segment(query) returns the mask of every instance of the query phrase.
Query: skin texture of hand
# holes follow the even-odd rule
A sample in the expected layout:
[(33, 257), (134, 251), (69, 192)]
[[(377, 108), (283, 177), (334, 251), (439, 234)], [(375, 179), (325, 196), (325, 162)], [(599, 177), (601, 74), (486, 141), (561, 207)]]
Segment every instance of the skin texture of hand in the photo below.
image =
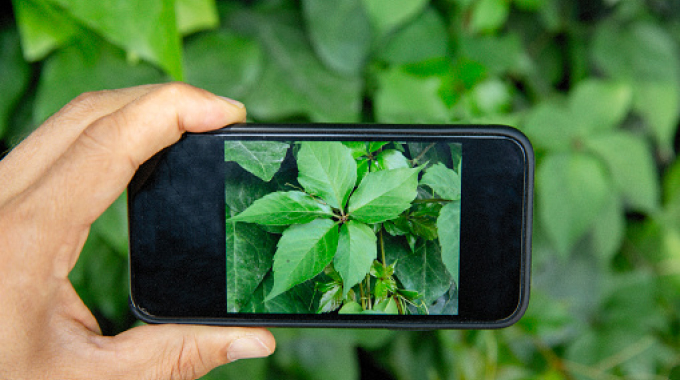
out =
[(68, 279), (87, 237), (91, 224), (124, 190), (140, 164), (165, 147), (177, 141), (184, 131), (203, 132), (245, 120), (246, 109), (240, 104), (181, 83), (174, 83), (84, 94), (74, 100), (47, 121), (0, 162), (0, 379), (196, 379), (217, 366), (239, 359), (267, 356), (275, 350), (275, 340), (267, 329), (173, 325), (141, 326), (112, 337), (102, 336), (96, 320), (78, 296)]

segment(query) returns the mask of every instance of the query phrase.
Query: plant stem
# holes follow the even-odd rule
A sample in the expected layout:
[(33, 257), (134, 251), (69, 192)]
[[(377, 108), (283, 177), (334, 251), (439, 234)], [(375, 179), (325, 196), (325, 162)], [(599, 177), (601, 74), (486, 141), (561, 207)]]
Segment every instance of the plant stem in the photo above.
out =
[(370, 275), (366, 275), (367, 292), (367, 308), (368, 310), (372, 310), (371, 296), (370, 283)]
[(417, 157), (411, 161), (417, 164), (424, 155), (434, 146), (435, 146), (435, 143), (431, 143), (433, 144), (428, 145)]

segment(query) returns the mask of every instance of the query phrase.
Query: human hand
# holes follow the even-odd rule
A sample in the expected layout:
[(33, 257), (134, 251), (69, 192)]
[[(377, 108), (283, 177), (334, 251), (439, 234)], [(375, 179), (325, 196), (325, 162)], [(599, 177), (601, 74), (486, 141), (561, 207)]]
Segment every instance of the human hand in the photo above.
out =
[(207, 373), (214, 367), (238, 359), (267, 356), (273, 352), (276, 343), (270, 332), (264, 329), (174, 325), (140, 326), (113, 337), (102, 337), (97, 322), (75, 291), (68, 279), (87, 237), (91, 224), (124, 190), (140, 164), (165, 147), (177, 141), (184, 131), (203, 132), (245, 120), (245, 108), (240, 104), (181, 83), (174, 83), (84, 94), (74, 100), (47, 121), (0, 162), (0, 378), (15, 379), (57, 378), (62, 379), (194, 379)]

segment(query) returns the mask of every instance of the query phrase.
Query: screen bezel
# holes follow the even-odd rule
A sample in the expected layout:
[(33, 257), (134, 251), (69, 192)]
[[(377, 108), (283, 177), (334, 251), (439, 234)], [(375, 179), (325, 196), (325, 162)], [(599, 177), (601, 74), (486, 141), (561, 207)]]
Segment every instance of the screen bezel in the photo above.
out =
[[(530, 271), (534, 157), (532, 148), (526, 137), (516, 130), (505, 126), (339, 125), (271, 125), (243, 124), (203, 134), (185, 134), (178, 143), (166, 149), (141, 166), (128, 188), (130, 243), (130, 301), (132, 309), (139, 318), (152, 323), (192, 323), (241, 326), (373, 327), (406, 328), (499, 328), (515, 323), (523, 314), (528, 304)], [(305, 140), (348, 141), (438, 141), (463, 143), (463, 154), (459, 314), (418, 316), (404, 315), (274, 314), (243, 314), (226, 312), (226, 271), (221, 279), (217, 273), (206, 274), (210, 269), (192, 269), (198, 251), (209, 249), (224, 253), (226, 248), (224, 221), (224, 176), (210, 162), (223, 163), (223, 143), (225, 139), (298, 141)], [(182, 246), (189, 238), (181, 231), (199, 231), (185, 225), (189, 211), (184, 197), (181, 205), (167, 203), (168, 193), (177, 190), (177, 180), (186, 185), (185, 193), (204, 203), (207, 197), (211, 207), (201, 212), (203, 219), (195, 224), (215, 226), (201, 238), (204, 248), (187, 248)], [(156, 179), (172, 161), (172, 166), (192, 167), (183, 179), (173, 170), (173, 188), (154, 186)], [(487, 237), (492, 228), (502, 228), (512, 241), (513, 250)], [(173, 223), (174, 241), (165, 243), (155, 239), (158, 229), (169, 229), (160, 225)], [(499, 221), (500, 215), (489, 214), (490, 197), (498, 205), (510, 207), (503, 215), (511, 220)], [(158, 253), (153, 267), (149, 267), (149, 252), (164, 244), (163, 253)], [(205, 255), (215, 268), (226, 268), (218, 257)], [(168, 249), (171, 257), (182, 257), (181, 265), (168, 258)], [(499, 166), (513, 175), (500, 175)], [(181, 298), (175, 289), (182, 289), (186, 294)], [(161, 216), (152, 214), (159, 209), (165, 210)], [(221, 294), (217, 282), (225, 289)], [(491, 189), (485, 194), (478, 189)], [(501, 270), (499, 263), (507, 267)], [(221, 309), (218, 299), (223, 300)]]

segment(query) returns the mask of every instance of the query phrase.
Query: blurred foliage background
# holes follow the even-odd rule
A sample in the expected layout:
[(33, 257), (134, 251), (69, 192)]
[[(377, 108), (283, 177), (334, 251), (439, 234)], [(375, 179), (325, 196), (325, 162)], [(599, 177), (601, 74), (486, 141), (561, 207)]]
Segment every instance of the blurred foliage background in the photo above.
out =
[[(516, 325), (500, 331), (442, 331), (420, 332), (274, 329), (279, 349), (271, 358), (238, 362), (212, 371), (205, 379), (311, 379), (346, 380), (362, 378), (407, 379), (653, 379), (680, 378), (680, 174), (678, 120), (680, 113), (680, 3), (673, 0), (258, 0), (245, 1), (182, 0), (14, 0), (0, 8), (0, 152), (6, 152), (54, 112), (82, 92), (173, 80), (181, 80), (245, 102), (253, 122), (501, 123), (516, 126), (528, 135), (537, 150), (536, 198), (532, 297), (527, 315)], [(117, 333), (135, 324), (127, 308), (127, 230), (125, 203), (122, 197), (96, 222), (71, 279), (108, 334)]]

